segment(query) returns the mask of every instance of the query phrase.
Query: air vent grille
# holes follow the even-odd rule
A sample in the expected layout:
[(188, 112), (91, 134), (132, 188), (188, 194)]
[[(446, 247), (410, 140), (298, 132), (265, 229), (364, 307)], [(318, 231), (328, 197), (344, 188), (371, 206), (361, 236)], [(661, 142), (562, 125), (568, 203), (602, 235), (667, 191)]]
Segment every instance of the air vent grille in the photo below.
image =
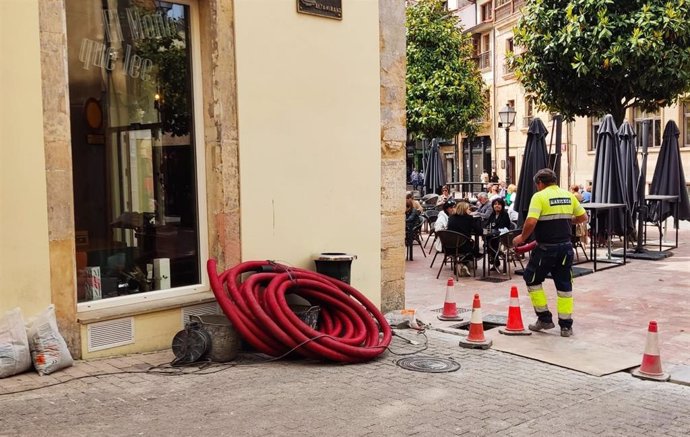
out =
[(182, 308), (182, 326), (189, 321), (189, 316), (194, 315), (198, 316), (212, 314), (220, 314), (220, 308), (216, 302), (211, 302), (209, 303), (196, 305)]
[(118, 319), (95, 323), (87, 325), (88, 346), (87, 347), (89, 352), (97, 351), (134, 343), (134, 319), (130, 317), (126, 318)]

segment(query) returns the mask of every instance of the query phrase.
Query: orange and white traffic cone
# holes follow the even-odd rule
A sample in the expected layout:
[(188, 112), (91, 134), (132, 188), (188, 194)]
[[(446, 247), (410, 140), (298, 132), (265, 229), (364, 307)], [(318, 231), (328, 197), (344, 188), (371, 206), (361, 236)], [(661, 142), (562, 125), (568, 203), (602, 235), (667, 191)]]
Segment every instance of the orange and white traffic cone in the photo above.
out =
[(474, 296), (472, 312), (468, 336), (460, 340), (459, 345), (466, 348), (471, 348), (488, 349), (492, 344), (492, 340), (487, 340), (484, 335), (483, 322), (481, 312), (481, 308), (479, 294), (475, 294)]
[(455, 286), (453, 278), (448, 278), (445, 299), (442, 314), (437, 316), (439, 320), (446, 321), (462, 321), (463, 319), (458, 314), (457, 305), (455, 301), (454, 294), (454, 288)]
[(516, 286), (512, 286), (511, 288), (507, 322), (505, 328), (499, 328), (499, 333), (507, 335), (531, 335), (532, 331), (525, 330), (522, 319), (520, 304), (519, 305), (518, 289)]
[(660, 352), (658, 344), (658, 326), (656, 321), (650, 321), (649, 324), (645, 349), (640, 367), (632, 371), (632, 375), (639, 378), (644, 379), (662, 381), (666, 381), (670, 379), (670, 374), (663, 372), (661, 363)]

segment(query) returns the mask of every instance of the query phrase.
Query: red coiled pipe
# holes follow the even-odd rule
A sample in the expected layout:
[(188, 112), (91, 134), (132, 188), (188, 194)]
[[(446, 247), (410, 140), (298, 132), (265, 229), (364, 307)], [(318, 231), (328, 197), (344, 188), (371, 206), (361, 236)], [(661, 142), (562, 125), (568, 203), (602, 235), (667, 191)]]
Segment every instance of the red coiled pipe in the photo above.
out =
[[(373, 359), (386, 350), (390, 343), (392, 332), (382, 313), (361, 293), (344, 282), (321, 274), (268, 261), (252, 261), (244, 262), (218, 275), (216, 260), (208, 259), (207, 266), (211, 287), (220, 306), (242, 338), (258, 351), (274, 357), (282, 356), (293, 349), (304, 357), (343, 362), (360, 362)], [(289, 307), (285, 298), (286, 294), (296, 294), (308, 300), (311, 304), (320, 306), (321, 325), (319, 330), (315, 330), (300, 320)], [(249, 277), (241, 278), (249, 272)]]

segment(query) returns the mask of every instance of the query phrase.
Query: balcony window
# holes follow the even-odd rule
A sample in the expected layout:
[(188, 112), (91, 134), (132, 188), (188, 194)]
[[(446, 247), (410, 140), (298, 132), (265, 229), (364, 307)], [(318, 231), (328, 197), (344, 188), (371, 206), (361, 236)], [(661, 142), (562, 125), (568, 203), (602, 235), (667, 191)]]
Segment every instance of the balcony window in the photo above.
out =
[(642, 123), (647, 120), (651, 121), (650, 126), (650, 130), (648, 133), (648, 147), (660, 147), (661, 143), (661, 118), (660, 111), (658, 110), (652, 113), (645, 112), (636, 106), (633, 111), (634, 117), (635, 131), (637, 135), (638, 147), (641, 147), (642, 143)]
[(482, 53), (478, 55), (476, 59), (477, 61), (478, 69), (481, 70), (489, 69), (491, 66), (491, 53), (489, 50), (488, 52)]
[(598, 131), (601, 125), (602, 119), (595, 117), (590, 117), (589, 119), (591, 136), (590, 134), (590, 142), (588, 145), (588, 151), (595, 151), (598, 139)]
[(481, 21), (484, 22), (488, 22), (492, 20), (493, 16), (492, 14), (493, 10), (493, 6), (492, 1), (490, 1), (480, 5), (480, 13)]
[(524, 128), (528, 128), (530, 124), (534, 117), (534, 103), (532, 98), (529, 97), (525, 99), (525, 115), (523, 118), (523, 126)]

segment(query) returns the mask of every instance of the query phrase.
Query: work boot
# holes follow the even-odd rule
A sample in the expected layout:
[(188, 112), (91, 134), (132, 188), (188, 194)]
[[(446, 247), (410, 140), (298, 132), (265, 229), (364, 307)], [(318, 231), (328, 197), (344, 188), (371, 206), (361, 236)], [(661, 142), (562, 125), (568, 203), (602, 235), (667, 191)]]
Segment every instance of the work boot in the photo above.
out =
[(563, 327), (562, 329), (561, 327), (561, 336), (564, 337), (570, 337), (573, 333), (572, 328), (567, 328)]
[(555, 327), (555, 324), (551, 322), (542, 322), (541, 320), (537, 320), (534, 324), (529, 324), (528, 328), (532, 331), (538, 332), (543, 330), (552, 329)]

